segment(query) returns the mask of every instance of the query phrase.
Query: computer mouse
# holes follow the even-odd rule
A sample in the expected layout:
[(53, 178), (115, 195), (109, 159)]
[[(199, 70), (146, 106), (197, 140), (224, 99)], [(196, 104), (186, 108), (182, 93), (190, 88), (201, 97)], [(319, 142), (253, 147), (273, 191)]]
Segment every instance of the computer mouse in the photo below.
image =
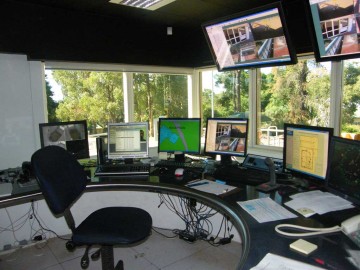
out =
[(178, 177), (182, 177), (184, 173), (184, 168), (177, 168), (175, 171), (175, 176)]

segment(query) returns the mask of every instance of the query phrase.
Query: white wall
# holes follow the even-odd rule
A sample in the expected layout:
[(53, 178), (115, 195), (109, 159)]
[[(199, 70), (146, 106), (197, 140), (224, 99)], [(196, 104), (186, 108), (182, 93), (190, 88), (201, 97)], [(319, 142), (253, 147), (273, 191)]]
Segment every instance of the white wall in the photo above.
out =
[(0, 54), (0, 154), (0, 169), (5, 169), (11, 167), (16, 167), (21, 165), (22, 161), (30, 160), (32, 153), (38, 148), (40, 144), (38, 132), (38, 124), (45, 121), (44, 104), (44, 95), (43, 66), (41, 62), (37, 62), (27, 61), (26, 56), (20, 55), (16, 55)]

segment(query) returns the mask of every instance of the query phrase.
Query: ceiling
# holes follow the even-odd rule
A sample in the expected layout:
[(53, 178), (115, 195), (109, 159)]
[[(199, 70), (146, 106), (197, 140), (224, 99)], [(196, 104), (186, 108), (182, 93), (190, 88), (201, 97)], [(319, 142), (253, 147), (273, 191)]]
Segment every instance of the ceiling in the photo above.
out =
[[(4, 30), (0, 31), (0, 52), (24, 53), (31, 59), (71, 61), (103, 62), (194, 67), (214, 65), (201, 28), (201, 23), (274, 2), (273, 0), (178, 0), (156, 10), (152, 11), (110, 3), (106, 0), (3, 0), (0, 5), (0, 25), (7, 25)], [(311, 44), (304, 15), (303, 0), (282, 0), (285, 14), (293, 42), (298, 54), (311, 51)], [(167, 27), (172, 27), (173, 35), (167, 36)]]

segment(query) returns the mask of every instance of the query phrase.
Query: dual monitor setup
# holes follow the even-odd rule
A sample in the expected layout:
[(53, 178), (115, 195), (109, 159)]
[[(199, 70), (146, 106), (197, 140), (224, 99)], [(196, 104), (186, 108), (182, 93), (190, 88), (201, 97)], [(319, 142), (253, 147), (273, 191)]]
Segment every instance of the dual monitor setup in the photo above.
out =
[[(333, 128), (284, 123), (284, 136), (278, 135), (280, 139), (284, 139), (283, 156), (283, 171), (292, 175), (315, 183), (321, 186), (327, 186), (330, 190), (350, 199), (356, 203), (360, 203), (360, 141), (333, 136)], [(232, 157), (247, 157), (247, 152), (249, 120), (245, 118), (208, 118), (206, 122), (206, 128), (204, 146), (203, 151), (201, 146), (202, 128), (201, 118), (159, 118), (158, 127), (158, 153), (173, 153), (176, 161), (185, 162), (185, 154), (201, 154), (206, 157), (215, 158), (217, 154), (221, 157), (220, 165), (224, 168), (232, 163)], [(133, 122), (131, 123), (109, 123), (107, 137), (107, 160), (120, 160), (131, 163), (134, 159), (149, 158), (149, 126), (147, 122)], [(79, 159), (90, 158), (89, 149), (87, 123), (83, 121), (77, 121), (39, 124), (40, 130), (41, 146), (56, 145), (63, 147)]]
[[(288, 14), (285, 14), (280, 1), (268, 5), (245, 11), (204, 23), (202, 27), (215, 63), (219, 71), (224, 71), (245, 68), (255, 68), (293, 64), (297, 62), (296, 52), (286, 22)], [(360, 28), (357, 18), (359, 14), (357, 1), (349, 0), (304, 0), (304, 6), (309, 32), (310, 30), (316, 60), (319, 62), (324, 61), (336, 61), (345, 59), (356, 58), (360, 56), (359, 40)], [(292, 35), (297, 35), (295, 31)]]

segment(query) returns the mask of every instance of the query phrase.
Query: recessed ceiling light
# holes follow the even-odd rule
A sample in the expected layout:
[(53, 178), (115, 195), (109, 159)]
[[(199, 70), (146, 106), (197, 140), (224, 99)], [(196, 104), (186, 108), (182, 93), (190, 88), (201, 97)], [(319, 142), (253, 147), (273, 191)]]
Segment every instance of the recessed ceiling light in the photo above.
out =
[(124, 5), (134, 7), (146, 9), (151, 10), (155, 10), (170, 3), (176, 1), (174, 0), (111, 0), (108, 2), (112, 3)]

